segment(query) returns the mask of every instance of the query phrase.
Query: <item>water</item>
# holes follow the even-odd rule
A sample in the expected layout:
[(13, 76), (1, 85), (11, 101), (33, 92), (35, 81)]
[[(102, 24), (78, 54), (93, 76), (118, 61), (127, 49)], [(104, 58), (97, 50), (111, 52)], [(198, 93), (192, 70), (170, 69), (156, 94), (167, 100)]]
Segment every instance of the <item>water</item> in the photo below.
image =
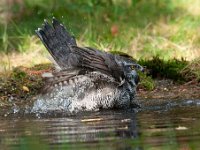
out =
[(21, 116), (16, 114), (0, 118), (0, 149), (5, 150), (12, 150), (18, 149), (22, 150), (35, 149), (101, 149), (130, 149), (139, 150), (148, 149), (152, 150), (165, 149), (169, 150), (174, 149), (182, 150), (199, 149), (200, 145), (200, 100), (163, 101), (159, 102), (158, 100), (143, 100), (143, 109), (137, 111), (133, 110), (111, 110), (96, 112), (82, 112), (72, 115), (63, 114), (53, 115), (30, 115)]

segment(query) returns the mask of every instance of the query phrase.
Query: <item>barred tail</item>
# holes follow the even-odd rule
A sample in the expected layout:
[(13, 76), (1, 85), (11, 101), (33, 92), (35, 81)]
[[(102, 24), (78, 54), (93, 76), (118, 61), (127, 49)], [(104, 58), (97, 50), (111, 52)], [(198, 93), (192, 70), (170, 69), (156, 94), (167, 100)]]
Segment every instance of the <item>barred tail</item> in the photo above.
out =
[(36, 33), (43, 43), (58, 65), (63, 69), (63, 68), (70, 67), (70, 65), (71, 65), (69, 60), (72, 59), (70, 55), (71, 51), (70, 46), (77, 46), (75, 38), (70, 35), (62, 24), (58, 23), (60, 22), (54, 18), (53, 17), (52, 26), (45, 20), (42, 28), (38, 28), (38, 30), (36, 30)]

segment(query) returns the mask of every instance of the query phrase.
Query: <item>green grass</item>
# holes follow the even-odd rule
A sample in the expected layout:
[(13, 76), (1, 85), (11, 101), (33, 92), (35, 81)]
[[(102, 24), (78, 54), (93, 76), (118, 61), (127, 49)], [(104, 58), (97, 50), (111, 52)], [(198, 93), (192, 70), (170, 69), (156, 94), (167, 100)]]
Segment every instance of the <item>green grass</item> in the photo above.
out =
[(181, 72), (180, 72), (183, 77), (184, 75), (185, 80), (189, 81), (193, 81), (200, 82), (200, 59), (195, 59), (182, 69)]
[[(198, 0), (193, 0), (189, 3), (183, 0), (179, 0), (175, 1), (171, 0), (165, 0), (161, 1), (157, 0), (142, 1), (136, 0), (124, 0), (126, 1), (118, 0), (90, 0), (86, 1), (82, 0), (77, 1), (67, 0), (54, 1), (38, 0), (32, 1), (24, 0), (23, 7), (19, 4), (11, 5), (9, 12), (12, 17), (10, 20), (5, 23), (1, 23), (0, 33), (0, 52), (11, 52), (15, 51), (20, 52), (34, 51), (38, 48), (44, 50), (40, 42), (31, 40), (35, 35), (34, 30), (41, 26), (44, 18), (50, 19), (54, 16), (64, 23), (72, 33), (72, 34), (76, 36), (80, 45), (95, 47), (106, 51), (113, 50), (123, 51), (138, 59), (143, 58), (147, 59), (158, 55), (165, 59), (178, 58), (184, 57), (190, 60), (198, 56), (199, 56), (200, 40), (199, 24), (200, 20), (200, 14), (196, 5), (199, 3)], [(114, 36), (111, 31), (112, 26), (116, 26), (118, 30)], [(34, 47), (31, 45), (39, 45)]]

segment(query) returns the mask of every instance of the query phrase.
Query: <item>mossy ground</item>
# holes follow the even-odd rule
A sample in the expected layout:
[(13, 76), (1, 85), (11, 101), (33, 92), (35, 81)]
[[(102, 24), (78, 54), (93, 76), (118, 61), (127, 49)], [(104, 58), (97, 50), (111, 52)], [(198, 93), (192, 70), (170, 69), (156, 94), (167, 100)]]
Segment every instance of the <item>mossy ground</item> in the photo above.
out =
[(32, 98), (40, 93), (40, 90), (44, 83), (41, 76), (42, 73), (51, 69), (52, 68), (50, 64), (43, 64), (41, 65), (37, 65), (31, 68), (21, 67), (17, 67), (15, 68), (10, 72), (5, 75), (6, 74), (1, 74), (0, 77), (0, 107), (9, 107), (13, 106), (17, 104), (18, 105), (22, 104), (23, 105), (27, 103), (31, 102)]
[(168, 61), (158, 58), (160, 57), (154, 57), (153, 59), (149, 60), (139, 60), (139, 63), (144, 65), (147, 69), (147, 73), (142, 75), (141, 76), (141, 82), (139, 85), (139, 91), (138, 95), (142, 98), (153, 99), (187, 99), (200, 98), (200, 71), (199, 73), (200, 67), (200, 60), (198, 59), (189, 62), (183, 59), (179, 60), (175, 59), (167, 60)]
[[(146, 66), (146, 73), (139, 72), (140, 78), (140, 82), (138, 86), (138, 96), (145, 99), (148, 98), (164, 98), (162, 99), (171, 98), (171, 99), (178, 98), (200, 98), (199, 89), (200, 91), (199, 72), (199, 65), (198, 59), (190, 63), (184, 60), (177, 60), (165, 61), (157, 57), (156, 57), (151, 60), (139, 60), (140, 63)], [(10, 72), (6, 74), (1, 74), (0, 79), (0, 108), (10, 107), (16, 105), (23, 105), (31, 102), (32, 99), (40, 93), (40, 89), (45, 83), (42, 79), (41, 74), (45, 72), (51, 71), (53, 68), (51, 64), (39, 64), (41, 65), (36, 65), (30, 68), (22, 67), (16, 67)]]

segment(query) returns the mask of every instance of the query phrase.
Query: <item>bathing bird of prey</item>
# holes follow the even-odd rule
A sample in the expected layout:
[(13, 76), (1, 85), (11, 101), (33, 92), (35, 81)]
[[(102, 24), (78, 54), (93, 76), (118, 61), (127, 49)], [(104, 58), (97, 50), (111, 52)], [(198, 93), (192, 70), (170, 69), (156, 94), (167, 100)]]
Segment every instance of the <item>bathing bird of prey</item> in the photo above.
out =
[(64, 99), (68, 101), (67, 106), (72, 109), (84, 109), (88, 110), (104, 108), (127, 108), (131, 106), (138, 106), (135, 100), (136, 91), (136, 87), (139, 81), (139, 77), (137, 71), (143, 71), (143, 67), (137, 63), (129, 56), (124, 55), (114, 54), (93, 48), (89, 47), (79, 47), (76, 42), (76, 40), (69, 32), (64, 25), (60, 23), (57, 19), (53, 18), (51, 25), (46, 19), (41, 28), (36, 29), (36, 33), (52, 57), (54, 63), (57, 70), (52, 73), (47, 73), (43, 75), (46, 79), (45, 85), (42, 92), (51, 95), (50, 93), (54, 93), (52, 97), (52, 101), (56, 99)]

